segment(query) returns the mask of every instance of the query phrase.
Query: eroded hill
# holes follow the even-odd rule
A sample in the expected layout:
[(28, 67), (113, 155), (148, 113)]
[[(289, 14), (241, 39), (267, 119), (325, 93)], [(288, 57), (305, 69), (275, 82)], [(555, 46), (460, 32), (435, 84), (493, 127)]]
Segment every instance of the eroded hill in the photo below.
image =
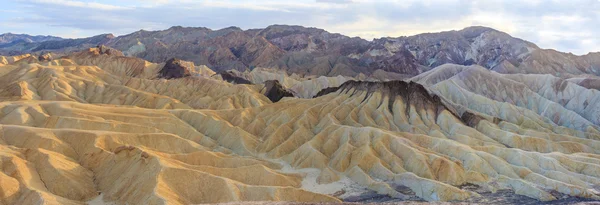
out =
[[(336, 202), (348, 200), (365, 193), (374, 193), (398, 200), (466, 201), (499, 191), (510, 191), (515, 194), (541, 201), (556, 200), (566, 196), (600, 201), (600, 142), (599, 121), (594, 114), (598, 91), (550, 76), (525, 74), (499, 74), (480, 67), (446, 66), (421, 74), (406, 82), (326, 81), (340, 85), (319, 93), (321, 80), (307, 80), (299, 83), (282, 74), (277, 84), (258, 73), (238, 74), (252, 80), (255, 84), (232, 84), (192, 63), (181, 61), (159, 64), (124, 56), (107, 48), (99, 47), (47, 61), (33, 56), (3, 57), (0, 76), (0, 191), (2, 204), (82, 204), (93, 199), (120, 204), (186, 204), (243, 201), (281, 201)], [(274, 104), (267, 96), (266, 89), (282, 94), (288, 83), (296, 85), (305, 84), (302, 99), (286, 94)], [(161, 71), (166, 70), (190, 75), (164, 77)], [(320, 97), (310, 98), (314, 92)]]

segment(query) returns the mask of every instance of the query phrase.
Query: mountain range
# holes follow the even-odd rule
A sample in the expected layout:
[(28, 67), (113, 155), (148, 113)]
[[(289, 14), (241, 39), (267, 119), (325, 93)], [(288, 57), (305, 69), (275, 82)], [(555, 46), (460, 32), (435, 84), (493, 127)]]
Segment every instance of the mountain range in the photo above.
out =
[(391, 73), (398, 79), (417, 75), (437, 66), (448, 63), (464, 65), (478, 65), (503, 73), (521, 73), (554, 74), (558, 72), (570, 75), (600, 74), (600, 53), (591, 53), (582, 56), (578, 56), (549, 49), (542, 49), (530, 42), (513, 37), (503, 32), (484, 27), (470, 27), (457, 31), (421, 34), (413, 36), (393, 38), (389, 37), (376, 39), (369, 41), (328, 32), (322, 29), (282, 25), (273, 25), (262, 29), (253, 29), (243, 30), (237, 27), (231, 27), (215, 30), (202, 27), (184, 27), (176, 26), (160, 31), (147, 31), (143, 30), (117, 37), (111, 34), (106, 34), (80, 39), (62, 39), (55, 37), (39, 37), (23, 36), (19, 38), (5, 38), (0, 45), (0, 54), (9, 55), (50, 52), (59, 53), (66, 53), (99, 45), (105, 45), (120, 50), (127, 56), (142, 58), (151, 62), (164, 62), (174, 57), (193, 62), (198, 65), (205, 65), (217, 72), (232, 70), (245, 71), (260, 67), (273, 68), (305, 76), (335, 76), (339, 75), (355, 77), (360, 74), (370, 75), (377, 72), (384, 73)]
[(0, 35), (0, 46), (5, 47), (13, 46), (14, 45), (20, 43), (33, 43), (46, 41), (59, 40), (64, 40), (63, 38), (52, 36), (43, 36), (41, 35), (33, 36), (25, 34), (20, 34), (6, 33)]

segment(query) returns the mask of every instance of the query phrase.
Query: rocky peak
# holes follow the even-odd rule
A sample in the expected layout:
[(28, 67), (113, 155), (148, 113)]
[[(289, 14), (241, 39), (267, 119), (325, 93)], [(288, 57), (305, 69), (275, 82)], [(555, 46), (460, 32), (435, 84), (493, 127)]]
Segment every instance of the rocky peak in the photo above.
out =
[(192, 62), (184, 61), (180, 59), (176, 58), (172, 58), (167, 61), (163, 67), (159, 72), (158, 77), (161, 78), (171, 79), (176, 78), (182, 78), (190, 76), (191, 74), (190, 70), (194, 69), (194, 65)]
[(496, 30), (488, 27), (480, 26), (471, 26), (458, 31), (460, 33), (467, 38), (473, 38), (478, 36), (486, 32), (500, 32)]

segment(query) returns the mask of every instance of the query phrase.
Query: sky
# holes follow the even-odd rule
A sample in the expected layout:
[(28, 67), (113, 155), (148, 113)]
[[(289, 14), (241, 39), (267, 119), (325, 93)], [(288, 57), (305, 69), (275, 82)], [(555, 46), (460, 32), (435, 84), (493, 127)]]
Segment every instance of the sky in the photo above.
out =
[(369, 40), (373, 38), (407, 36), (421, 33), (457, 30), (470, 26), (488, 26), (507, 33), (513, 36), (533, 42), (542, 48), (548, 48), (579, 55), (600, 51), (600, 0), (377, 0), (267, 0), (261, 1), (219, 0), (76, 0), (3, 0), (0, 10), (0, 33), (23, 33), (35, 35), (51, 35), (69, 38), (87, 37), (105, 33), (124, 35), (141, 29), (148, 30), (163, 30), (175, 25), (216, 29), (234, 26), (244, 29), (261, 28), (274, 24), (298, 25), (319, 28), (353, 37), (357, 36)]

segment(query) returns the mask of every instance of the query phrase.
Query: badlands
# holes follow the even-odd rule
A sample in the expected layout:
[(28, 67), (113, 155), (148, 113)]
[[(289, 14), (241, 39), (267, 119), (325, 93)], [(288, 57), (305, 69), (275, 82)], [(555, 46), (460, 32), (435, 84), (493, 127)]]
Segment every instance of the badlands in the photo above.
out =
[[(263, 57), (265, 67), (218, 70), (174, 57), (160, 62), (153, 62), (128, 54), (132, 48), (118, 50), (104, 45), (74, 50), (0, 56), (0, 204), (187, 204), (278, 201), (287, 202), (456, 202), (498, 204), (576, 203), (600, 200), (600, 95), (597, 72), (598, 58), (594, 56), (574, 57), (541, 48), (513, 37), (503, 47), (515, 53), (490, 51), (479, 53), (470, 48), (463, 50), (476, 60), (464, 65), (452, 61), (467, 56), (459, 46), (449, 58), (427, 57), (427, 52), (400, 51), (399, 41), (412, 41), (427, 44), (425, 36), (389, 40), (362, 53), (347, 53), (348, 58), (332, 63), (330, 72), (320, 76), (312, 63), (284, 68), (271, 66)], [(402, 52), (405, 57), (415, 59), (409, 67), (360, 72), (371, 67), (341, 66), (355, 63), (354, 58), (390, 59), (399, 57), (395, 52)], [(479, 32), (470, 46), (480, 45), (509, 37), (494, 30), (470, 28), (451, 35), (464, 35)], [(266, 48), (291, 56), (286, 47), (270, 44)], [(258, 36), (251, 42), (268, 43), (265, 38)], [(389, 66), (395, 62), (382, 60), (378, 65)], [(307, 72), (297, 72), (293, 69), (310, 66)], [(566, 68), (557, 68), (560, 59)]]

